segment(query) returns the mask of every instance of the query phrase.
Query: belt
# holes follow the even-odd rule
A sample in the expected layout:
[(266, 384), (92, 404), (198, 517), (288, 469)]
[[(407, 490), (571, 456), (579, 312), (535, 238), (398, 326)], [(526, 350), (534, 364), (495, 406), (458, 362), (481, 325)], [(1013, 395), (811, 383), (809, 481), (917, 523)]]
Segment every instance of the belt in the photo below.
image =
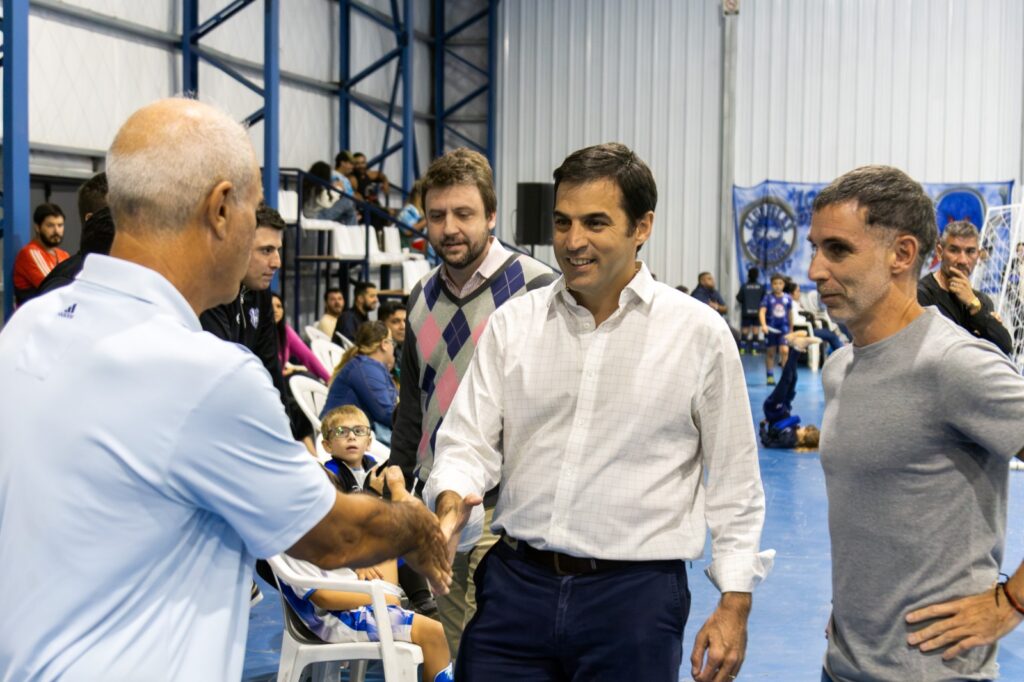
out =
[(580, 575), (622, 569), (639, 565), (645, 565), (651, 563), (644, 561), (609, 560), (579, 557), (557, 552), (537, 549), (522, 541), (517, 540), (502, 533), (501, 540), (521, 557), (532, 563), (548, 570), (558, 575)]

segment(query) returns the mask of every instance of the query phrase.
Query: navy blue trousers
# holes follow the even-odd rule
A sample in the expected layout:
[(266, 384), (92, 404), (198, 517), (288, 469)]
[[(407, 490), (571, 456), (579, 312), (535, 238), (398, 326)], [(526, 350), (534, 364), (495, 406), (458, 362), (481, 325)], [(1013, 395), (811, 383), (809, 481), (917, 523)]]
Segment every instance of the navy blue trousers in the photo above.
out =
[(684, 564), (682, 560), (646, 562), (622, 569), (577, 576), (561, 576), (526, 560), (502, 540), (498, 542), (482, 561), (475, 575), (477, 611), (463, 634), (455, 667), (456, 682), (493, 682), (497, 680), (579, 682), (620, 682), (624, 680), (677, 682), (681, 660), (683, 631), (691, 604)]
[(793, 400), (796, 394), (797, 374), (800, 353), (791, 350), (781, 376), (772, 392), (763, 403), (765, 418), (772, 423), (780, 421), (790, 416)]

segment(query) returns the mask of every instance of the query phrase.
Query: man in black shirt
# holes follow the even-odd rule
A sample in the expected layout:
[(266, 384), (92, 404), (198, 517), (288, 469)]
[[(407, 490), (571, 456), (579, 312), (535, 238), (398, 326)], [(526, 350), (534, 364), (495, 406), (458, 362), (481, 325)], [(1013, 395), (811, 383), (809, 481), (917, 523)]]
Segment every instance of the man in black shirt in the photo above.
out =
[(280, 252), (285, 224), (277, 211), (261, 203), (257, 211), (257, 227), (248, 269), (240, 287), (238, 295), (234, 301), (204, 311), (199, 318), (203, 329), (222, 339), (243, 345), (260, 358), (284, 400), (287, 396), (281, 372), (276, 331), (269, 288), (274, 274), (281, 265)]
[(376, 285), (369, 282), (357, 282), (354, 288), (353, 305), (341, 313), (331, 339), (339, 345), (345, 346), (342, 339), (351, 342), (355, 341), (356, 333), (360, 325), (369, 320), (369, 313), (377, 308), (378, 302), (378, 291)]
[(936, 306), (942, 314), (973, 334), (991, 342), (1008, 355), (1012, 352), (1012, 339), (997, 314), (989, 297), (971, 287), (970, 278), (979, 258), (979, 231), (969, 220), (953, 221), (947, 225), (936, 247), (936, 252), (940, 259), (940, 269), (926, 275), (918, 282), (918, 301), (923, 306)]

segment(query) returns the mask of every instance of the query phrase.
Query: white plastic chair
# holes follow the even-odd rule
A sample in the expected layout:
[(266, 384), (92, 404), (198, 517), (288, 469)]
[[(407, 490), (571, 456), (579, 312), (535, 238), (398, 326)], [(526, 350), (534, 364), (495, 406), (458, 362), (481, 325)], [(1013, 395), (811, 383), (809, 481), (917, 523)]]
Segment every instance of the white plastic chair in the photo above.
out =
[(354, 343), (346, 337), (339, 332), (330, 340), (338, 343), (335, 345), (339, 345), (346, 351), (353, 347), (354, 347)]
[(303, 413), (309, 420), (318, 436), (321, 428), (320, 414), (326, 402), (329, 388), (317, 380), (300, 374), (295, 374), (288, 379), (289, 388)]
[(428, 260), (407, 260), (402, 263), (402, 268), (403, 288), (405, 293), (410, 293), (414, 286), (426, 275), (431, 271), (432, 267)]
[(330, 342), (330, 336), (321, 331), (317, 325), (307, 325), (304, 329), (309, 340), (311, 342), (316, 339), (322, 339)]
[(294, 191), (281, 189), (278, 193), (278, 209), (282, 218), (286, 223), (291, 224), (298, 222), (298, 193)]
[[(339, 679), (339, 664), (344, 661), (362, 662), (352, 666), (350, 678), (353, 682), (363, 682), (367, 660), (381, 660), (384, 670), (384, 679), (388, 682), (418, 682), (418, 666), (423, 662), (422, 650), (418, 646), (403, 642), (395, 642), (390, 627), (378, 627), (380, 642), (328, 643), (320, 641), (293, 612), (282, 595), (285, 622), (277, 681), (282, 682), (299, 682), (303, 669), (309, 665), (317, 665), (313, 670), (314, 682)], [(298, 574), (278, 555), (267, 560), (277, 578), (297, 590), (323, 589), (370, 594), (375, 620), (381, 624), (390, 624), (383, 583), (377, 580), (370, 581), (354, 580), (331, 577), (309, 577)]]
[(343, 348), (329, 340), (321, 339), (311, 339), (310, 348), (314, 354), (329, 371), (333, 370), (341, 360), (345, 352)]

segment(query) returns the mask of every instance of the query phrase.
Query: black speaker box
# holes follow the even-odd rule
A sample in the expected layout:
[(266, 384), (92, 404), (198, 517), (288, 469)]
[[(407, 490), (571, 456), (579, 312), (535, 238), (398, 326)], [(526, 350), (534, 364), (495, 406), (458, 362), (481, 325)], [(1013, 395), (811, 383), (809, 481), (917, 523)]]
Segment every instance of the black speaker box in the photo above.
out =
[(518, 183), (517, 187), (516, 232), (516, 242), (520, 245), (552, 245), (553, 224), (554, 190), (554, 183)]

